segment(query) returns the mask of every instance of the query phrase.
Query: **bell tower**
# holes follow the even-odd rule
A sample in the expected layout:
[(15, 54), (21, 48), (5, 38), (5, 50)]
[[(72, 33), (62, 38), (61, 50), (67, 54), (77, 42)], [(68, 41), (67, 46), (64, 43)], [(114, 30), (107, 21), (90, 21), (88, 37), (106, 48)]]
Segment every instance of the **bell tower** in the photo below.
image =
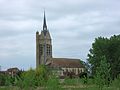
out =
[(38, 65), (45, 65), (48, 58), (52, 58), (52, 42), (50, 34), (48, 29), (47, 28), (46, 19), (45, 15), (45, 10), (44, 13), (43, 27), (43, 31), (42, 29), (40, 35), (38, 31), (36, 33), (36, 68), (40, 66)]

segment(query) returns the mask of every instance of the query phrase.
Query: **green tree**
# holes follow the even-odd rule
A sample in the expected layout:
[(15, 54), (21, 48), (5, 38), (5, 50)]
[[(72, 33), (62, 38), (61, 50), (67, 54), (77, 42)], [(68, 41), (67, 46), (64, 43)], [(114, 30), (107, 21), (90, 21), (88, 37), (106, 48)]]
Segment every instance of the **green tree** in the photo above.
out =
[(48, 80), (47, 81), (46, 86), (47, 90), (61, 90), (61, 87), (59, 85), (59, 79), (55, 76), (57, 75), (50, 75)]
[(14, 85), (14, 78), (12, 76), (8, 75), (4, 75), (5, 79), (5, 86), (10, 86)]
[(16, 77), (15, 81), (16, 85), (22, 89), (24, 88), (27, 89), (33, 89), (40, 86), (45, 86), (49, 75), (48, 72), (49, 74), (47, 67), (43, 65), (40, 65), (40, 67), (36, 69), (35, 70), (31, 69), (22, 73), (19, 78), (19, 76)]
[(5, 84), (5, 75), (4, 74), (0, 74), (0, 86), (6, 85)]
[(42, 65), (40, 65), (35, 71), (35, 76), (36, 84), (37, 86), (41, 86), (45, 85), (45, 84), (47, 80), (49, 75), (49, 71), (46, 66)]
[(88, 55), (88, 61), (91, 65), (92, 74), (95, 75), (96, 73), (97, 66), (101, 65), (100, 64), (100, 58), (103, 56), (105, 56), (108, 64), (109, 62), (110, 64), (111, 69), (110, 73), (113, 80), (120, 72), (120, 35), (115, 35), (109, 38), (100, 37), (96, 38), (94, 43), (92, 44), (92, 48), (90, 49), (90, 53)]
[(31, 89), (35, 87), (35, 71), (32, 69), (29, 70), (24, 72), (23, 72), (20, 77), (18, 76), (16, 81), (16, 85), (22, 89), (24, 88), (27, 89)]
[(105, 56), (102, 56), (100, 59), (100, 64), (97, 68), (96, 71), (95, 80), (97, 85), (99, 86), (100, 90), (102, 90), (102, 89), (104, 85), (108, 85), (109, 86), (111, 78), (110, 80), (110, 64), (106, 62), (108, 61), (106, 60)]

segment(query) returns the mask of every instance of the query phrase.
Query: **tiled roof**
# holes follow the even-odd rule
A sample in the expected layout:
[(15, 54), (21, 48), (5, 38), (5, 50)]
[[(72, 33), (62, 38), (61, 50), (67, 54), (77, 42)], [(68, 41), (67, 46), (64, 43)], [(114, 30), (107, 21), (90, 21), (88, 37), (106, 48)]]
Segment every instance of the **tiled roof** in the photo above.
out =
[(48, 60), (46, 64), (52, 67), (62, 67), (65, 68), (63, 67), (68, 68), (84, 68), (83, 64), (80, 62), (80, 59), (75, 59), (61, 58), (52, 58)]

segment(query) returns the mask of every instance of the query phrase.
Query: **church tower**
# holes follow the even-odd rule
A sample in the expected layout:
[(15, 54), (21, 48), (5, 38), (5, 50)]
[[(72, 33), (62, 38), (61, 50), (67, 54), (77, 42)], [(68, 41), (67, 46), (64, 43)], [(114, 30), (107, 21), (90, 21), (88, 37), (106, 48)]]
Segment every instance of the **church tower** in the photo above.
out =
[(45, 65), (45, 64), (47, 60), (47, 59), (52, 58), (52, 43), (50, 34), (47, 27), (46, 21), (45, 12), (44, 13), (43, 27), (43, 31), (42, 29), (40, 35), (38, 31), (36, 33), (36, 68), (40, 66), (38, 65)]

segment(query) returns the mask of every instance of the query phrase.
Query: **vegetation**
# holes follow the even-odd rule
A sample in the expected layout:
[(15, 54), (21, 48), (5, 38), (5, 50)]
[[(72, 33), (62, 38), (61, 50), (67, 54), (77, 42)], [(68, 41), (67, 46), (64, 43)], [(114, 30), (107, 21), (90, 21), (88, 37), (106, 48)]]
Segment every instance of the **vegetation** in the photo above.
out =
[(0, 74), (0, 85), (5, 85), (5, 76), (2, 74)]
[(90, 53), (88, 55), (88, 61), (91, 65), (91, 70), (93, 75), (97, 74), (96, 73), (96, 70), (99, 65), (100, 67), (101, 57), (102, 57), (104, 56), (109, 64), (110, 64), (111, 69), (110, 71), (110, 75), (113, 80), (115, 78), (119, 75), (120, 71), (120, 35), (115, 35), (109, 38), (100, 37), (96, 38), (94, 43), (92, 44), (92, 48), (90, 49)]
[(100, 61), (100, 65), (97, 67), (96, 72), (95, 78), (95, 82), (99, 87), (101, 90), (102, 90), (102, 89), (104, 86), (105, 85), (109, 86), (110, 84), (110, 79), (111, 81), (110, 76), (110, 64), (106, 62), (108, 61), (106, 59), (103, 55), (103, 57), (101, 57)]
[(44, 66), (40, 66), (40, 68), (35, 70), (31, 69), (26, 72), (24, 72), (19, 76), (17, 76), (13, 78), (9, 76), (4, 76), (7, 78), (3, 79), (6, 81), (2, 87), (0, 87), (0, 90), (119, 90), (120, 88), (120, 76), (117, 77), (113, 82), (108, 85), (109, 71), (110, 70), (109, 65), (110, 64), (106, 63), (105, 57), (102, 57), (100, 67), (98, 67), (96, 72), (97, 72), (96, 76), (93, 78), (86, 77), (80, 78), (73, 78), (71, 79), (67, 77), (67, 79), (66, 77), (62, 83), (60, 83), (60, 79), (53, 74), (47, 71), (49, 70)]

